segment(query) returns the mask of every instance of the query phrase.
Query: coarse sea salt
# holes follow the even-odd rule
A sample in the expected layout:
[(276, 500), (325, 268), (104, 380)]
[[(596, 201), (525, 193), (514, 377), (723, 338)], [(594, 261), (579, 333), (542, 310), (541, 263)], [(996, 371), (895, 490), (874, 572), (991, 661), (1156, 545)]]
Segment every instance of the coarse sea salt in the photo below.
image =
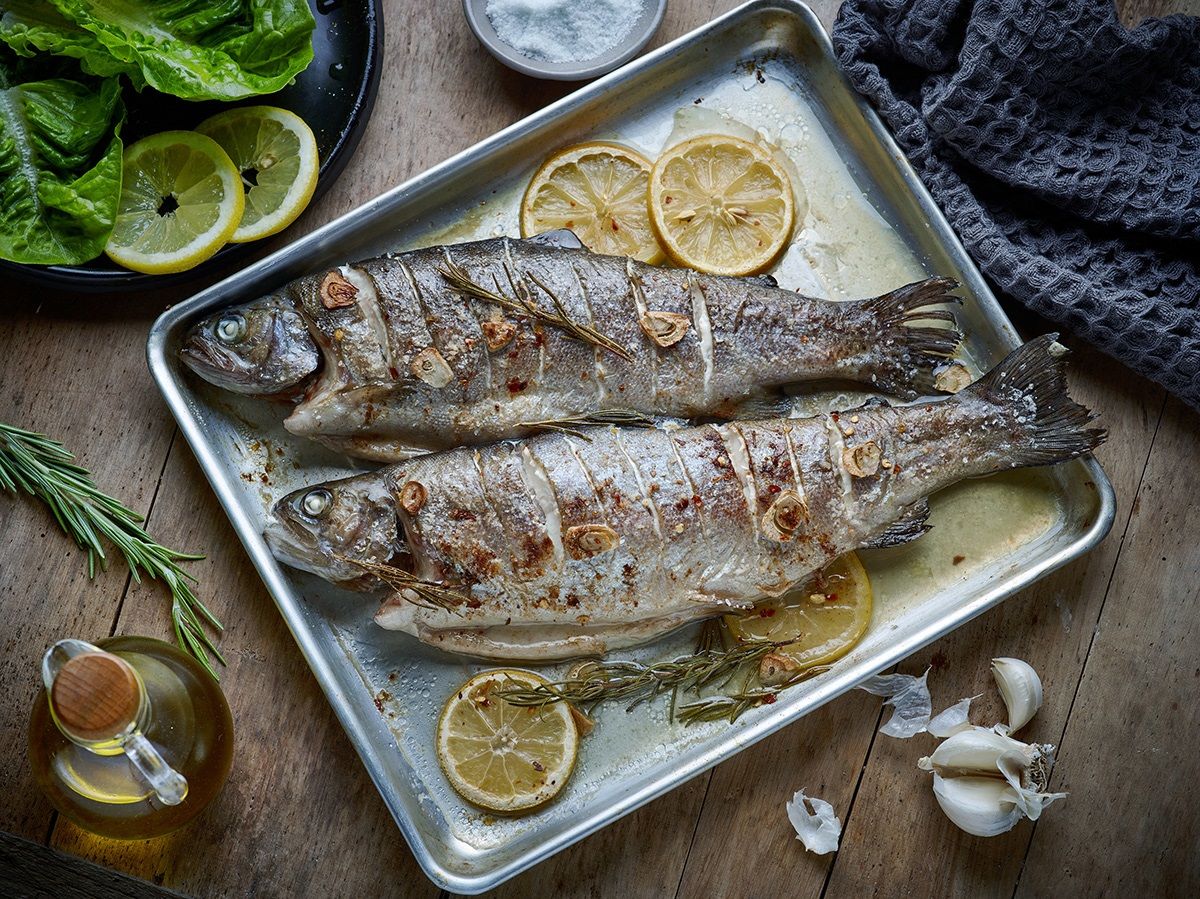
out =
[(629, 35), (644, 10), (645, 0), (488, 0), (485, 13), (500, 39), (530, 59), (555, 63), (580, 62), (596, 58), (617, 46)]

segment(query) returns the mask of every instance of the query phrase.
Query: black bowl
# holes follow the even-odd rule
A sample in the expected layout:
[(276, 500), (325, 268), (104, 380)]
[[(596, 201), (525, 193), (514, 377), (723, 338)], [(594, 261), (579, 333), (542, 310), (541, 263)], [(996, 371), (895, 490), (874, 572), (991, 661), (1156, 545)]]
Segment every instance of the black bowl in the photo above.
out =
[[(304, 119), (314, 132), (320, 156), (319, 175), (313, 202), (333, 185), (356, 148), (373, 107), (380, 76), (383, 39), (381, 0), (308, 0), (318, 23), (313, 35), (314, 60), (289, 86), (278, 92), (233, 103), (184, 101), (147, 88), (139, 94), (126, 85), (127, 120), (121, 134), (127, 146), (147, 135), (173, 129), (190, 130), (217, 111), (240, 105), (270, 105), (289, 109)], [(27, 265), (0, 260), (0, 268), (31, 284), (91, 293), (156, 289), (199, 279), (255, 251), (258, 242), (227, 245), (207, 261), (183, 273), (148, 275), (124, 269), (103, 256), (82, 265)]]

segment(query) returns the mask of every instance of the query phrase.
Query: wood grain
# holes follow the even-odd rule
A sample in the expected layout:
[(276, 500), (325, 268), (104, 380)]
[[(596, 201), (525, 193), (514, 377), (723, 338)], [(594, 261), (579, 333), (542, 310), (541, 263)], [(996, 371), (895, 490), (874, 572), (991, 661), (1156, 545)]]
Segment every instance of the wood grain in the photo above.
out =
[[(1161, 390), (1087, 350), (1072, 367), (1079, 396), (1102, 412), (1114, 435), (1100, 456), (1118, 491), (1119, 511), (1114, 535), (1096, 551), (904, 663), (902, 671), (932, 663), (935, 706), (986, 690), (973, 718), (990, 723), (1003, 713), (986, 668), (991, 655), (1030, 658), (1045, 679), (1046, 703), (1027, 735), (1063, 745), (1054, 781), (1073, 795), (1038, 822), (991, 841), (965, 837), (942, 818), (914, 761), (933, 741), (877, 738), (879, 699), (853, 692), (497, 890), (502, 896), (760, 896), (1193, 894), (1199, 893), (1197, 763), (1185, 750), (1198, 741), (1197, 589), (1195, 436), (1200, 416), (1164, 399)], [(0, 419), (46, 430), (75, 449), (101, 482), (150, 515), (150, 528), (165, 542), (209, 553), (195, 568), (203, 597), (227, 623), (223, 684), (235, 714), (236, 752), (230, 782), (212, 807), (177, 835), (134, 843), (106, 842), (59, 821), (33, 788), (22, 749), (0, 754), (0, 827), (151, 881), (199, 896), (369, 895), (426, 897), (437, 893), (418, 869), (185, 446), (180, 442), (143, 366), (144, 337), (153, 315), (179, 294), (97, 300), (31, 292), (17, 286), (12, 310), (0, 322)], [(575, 86), (531, 81), (500, 66), (478, 46), (453, 2), (431, 15), (428, 4), (390, 0), (381, 95), (361, 146), (336, 189), (306, 213), (288, 239), (310, 230), (570, 91)], [(0, 612), (7, 624), (0, 642), (0, 746), (23, 747), (28, 708), (38, 695), (37, 662), (45, 646), (62, 635), (169, 634), (166, 596), (152, 584), (132, 587), (121, 566), (89, 583), (80, 556), (38, 506), (0, 498)], [(836, 856), (805, 854), (783, 815), (783, 802), (799, 787), (831, 800), (847, 826)], [(736, 6), (736, 0), (671, 0), (656, 45)], [(1175, 11), (1200, 12), (1200, 0), (1123, 0), (1123, 21)], [(60, 882), (89, 884), (82, 869), (66, 865)], [(1145, 788), (1153, 776), (1166, 779), (1164, 803)], [(838, 3), (811, 4), (828, 28)], [(1040, 326), (1028, 316), (1016, 317), (1029, 334)], [(5, 895), (43, 895), (6, 886)]]
[(1173, 399), (1168, 405), (1137, 497), (1125, 542), (1064, 733), (1051, 788), (1070, 792), (1068, 814), (1048, 814), (1039, 820), (1016, 895), (1200, 896), (1200, 785), (1196, 773), (1196, 750), (1200, 742), (1200, 615), (1196, 614), (1200, 597), (1200, 462), (1195, 448), (1200, 416)]

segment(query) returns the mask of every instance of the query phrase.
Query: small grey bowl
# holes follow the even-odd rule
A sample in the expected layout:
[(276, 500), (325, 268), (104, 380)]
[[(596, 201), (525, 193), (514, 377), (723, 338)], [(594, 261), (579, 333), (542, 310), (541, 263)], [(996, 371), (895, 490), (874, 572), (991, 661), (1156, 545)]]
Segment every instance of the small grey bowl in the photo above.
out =
[(609, 72), (636, 56), (652, 38), (660, 25), (667, 5), (667, 0), (644, 0), (643, 13), (624, 40), (605, 54), (588, 60), (557, 63), (534, 59), (524, 55), (500, 39), (486, 14), (487, 0), (463, 0), (463, 8), (469, 25), (481, 44), (498, 60), (514, 70), (537, 78), (567, 81), (579, 81), (593, 79)]

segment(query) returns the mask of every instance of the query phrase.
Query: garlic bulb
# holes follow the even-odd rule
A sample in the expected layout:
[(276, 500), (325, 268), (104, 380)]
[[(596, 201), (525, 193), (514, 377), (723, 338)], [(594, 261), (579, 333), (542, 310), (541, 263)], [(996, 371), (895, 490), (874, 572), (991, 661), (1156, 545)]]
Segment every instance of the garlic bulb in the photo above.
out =
[(991, 836), (1011, 829), (1022, 816), (1036, 820), (1046, 806), (1066, 795), (1045, 793), (1054, 747), (1049, 745), (1027, 744), (990, 729), (974, 726), (957, 732), (942, 742), (931, 756), (920, 759), (917, 767), (934, 773), (934, 792), (941, 809), (962, 829), (977, 836)]
[(1012, 791), (1006, 781), (990, 777), (970, 776), (946, 778), (934, 773), (933, 790), (939, 805), (950, 820), (961, 829), (970, 834), (983, 837), (994, 836), (1011, 830), (1024, 815), (1012, 796)]
[(1041, 706), (1043, 698), (1042, 684), (1035, 670), (1026, 662), (1012, 658), (994, 658), (991, 669), (1008, 712), (1007, 733), (1014, 733), (1028, 723)]

